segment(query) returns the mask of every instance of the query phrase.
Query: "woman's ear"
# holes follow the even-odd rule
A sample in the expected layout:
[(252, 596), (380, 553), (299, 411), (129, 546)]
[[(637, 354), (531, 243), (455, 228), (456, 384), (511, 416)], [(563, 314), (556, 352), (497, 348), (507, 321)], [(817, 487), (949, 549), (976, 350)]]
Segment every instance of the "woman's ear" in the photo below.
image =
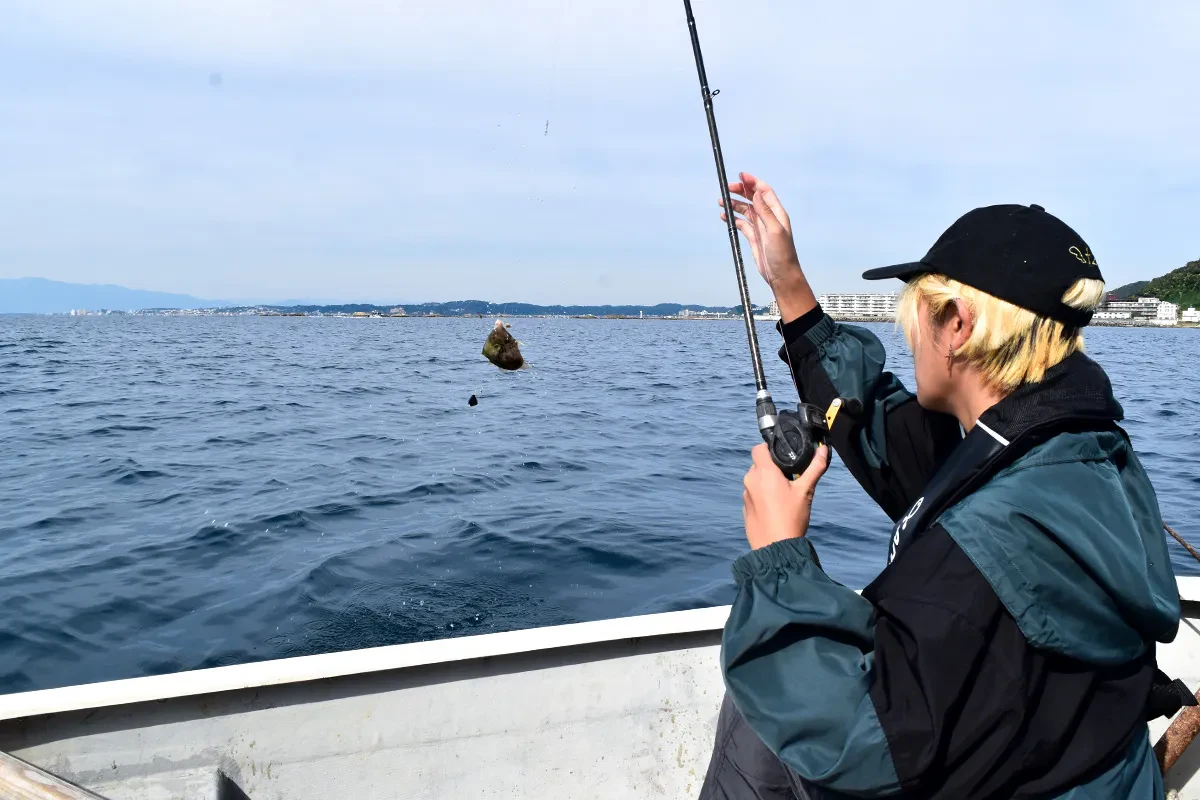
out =
[(952, 351), (956, 353), (970, 340), (975, 322), (972, 308), (969, 303), (959, 297), (953, 301), (954, 311), (948, 321), (946, 330)]

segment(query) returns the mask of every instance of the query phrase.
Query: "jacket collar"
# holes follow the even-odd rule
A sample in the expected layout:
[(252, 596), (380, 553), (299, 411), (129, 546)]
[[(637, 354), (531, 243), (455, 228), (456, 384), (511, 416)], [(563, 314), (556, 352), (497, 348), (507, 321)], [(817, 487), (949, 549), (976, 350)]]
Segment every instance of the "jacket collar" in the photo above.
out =
[(1072, 428), (1081, 429), (1110, 428), (1123, 418), (1123, 409), (1113, 395), (1110, 381), (1102, 368), (1081, 352), (1076, 352), (1048, 370), (1040, 383), (1022, 385), (982, 414), (979, 421), (989, 432), (1000, 435), (1008, 444), (1031, 434), (1051, 428)]

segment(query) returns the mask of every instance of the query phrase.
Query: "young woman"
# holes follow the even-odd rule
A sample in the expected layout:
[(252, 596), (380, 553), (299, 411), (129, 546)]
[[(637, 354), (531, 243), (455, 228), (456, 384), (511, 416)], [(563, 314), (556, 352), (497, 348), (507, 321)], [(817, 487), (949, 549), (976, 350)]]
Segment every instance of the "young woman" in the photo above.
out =
[(917, 395), (884, 370), (885, 349), (869, 330), (835, 323), (821, 311), (799, 265), (787, 214), (768, 185), (745, 173), (735, 185), (737, 224), (780, 305), (784, 349), (803, 400), (825, 408), (836, 398), (860, 400), (861, 413), (836, 417), (830, 442), (852, 475), (894, 521), (886, 569), (860, 595), (825, 575), (806, 534), (813, 494), (830, 458), (826, 448), (796, 481), (786, 481), (760, 444), (745, 480), (745, 527), (752, 550), (733, 565), (738, 591), (724, 634), (722, 659), (728, 693), (702, 798), (909, 797), (983, 800), (1015, 797), (1158, 800), (1164, 792), (1146, 729), (1156, 678), (1155, 643), (1173, 639), (1181, 612), (1154, 491), (1119, 422), (1123, 415), (1103, 369), (1084, 355), (1081, 331), (1104, 295), (1104, 281), (1090, 250), (1078, 233), (1038, 206), (994, 206), (972, 210), (949, 228), (921, 261), (870, 271), (863, 277), (903, 279), (897, 315), (913, 353)]

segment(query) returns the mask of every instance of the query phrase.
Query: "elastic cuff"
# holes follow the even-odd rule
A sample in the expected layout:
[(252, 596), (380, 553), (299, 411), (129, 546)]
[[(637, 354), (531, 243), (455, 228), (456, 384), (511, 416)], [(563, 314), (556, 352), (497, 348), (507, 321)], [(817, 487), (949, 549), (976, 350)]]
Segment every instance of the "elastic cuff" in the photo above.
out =
[(733, 564), (734, 579), (739, 586), (751, 580), (756, 576), (775, 571), (798, 571), (811, 562), (815, 562), (815, 554), (805, 536), (791, 539), (785, 539), (741, 556)]
[(788, 343), (798, 339), (819, 322), (824, 315), (823, 308), (818, 304), (803, 315), (789, 322), (778, 321), (776, 327)]
[(784, 348), (791, 352), (793, 356), (800, 357), (819, 352), (820, 348), (834, 337), (837, 329), (834, 321), (818, 307), (816, 311), (820, 312), (815, 320), (809, 320), (806, 326), (799, 324), (808, 320), (808, 314), (780, 328), (786, 342)]

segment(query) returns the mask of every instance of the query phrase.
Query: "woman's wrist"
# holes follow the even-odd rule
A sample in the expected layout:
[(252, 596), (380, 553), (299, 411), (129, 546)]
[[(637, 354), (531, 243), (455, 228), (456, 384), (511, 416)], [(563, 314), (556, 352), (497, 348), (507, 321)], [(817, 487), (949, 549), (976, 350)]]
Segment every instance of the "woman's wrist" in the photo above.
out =
[(784, 323), (790, 322), (801, 317), (817, 306), (817, 299), (803, 274), (797, 267), (795, 276), (773, 283), (771, 287), (779, 307), (781, 317)]

